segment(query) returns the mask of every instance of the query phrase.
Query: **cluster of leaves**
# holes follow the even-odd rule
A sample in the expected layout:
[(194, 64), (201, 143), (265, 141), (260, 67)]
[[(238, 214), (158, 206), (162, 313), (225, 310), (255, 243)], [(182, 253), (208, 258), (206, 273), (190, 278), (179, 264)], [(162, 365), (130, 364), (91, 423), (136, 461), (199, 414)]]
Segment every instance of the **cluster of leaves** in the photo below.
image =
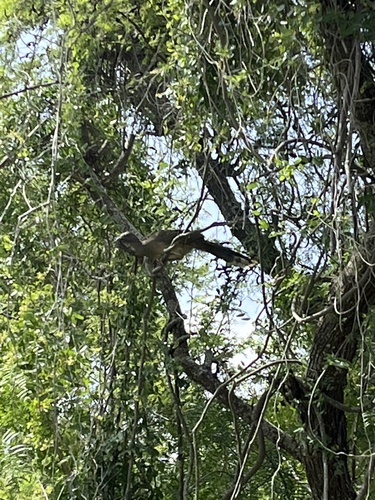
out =
[[(216, 403), (199, 421), (208, 399), (181, 371), (170, 355), (176, 347), (170, 339), (164, 307), (150, 280), (132, 260), (114, 250), (114, 239), (121, 227), (114, 215), (106, 210), (95, 179), (99, 178), (111, 200), (140, 232), (149, 233), (160, 228), (215, 221), (212, 197), (229, 224), (237, 224), (243, 215), (283, 258), (283, 273), (273, 278), (224, 271), (221, 276), (213, 266), (178, 266), (172, 280), (184, 298), (193, 300), (192, 311), (200, 312), (198, 334), (189, 339), (193, 359), (203, 359), (208, 348), (220, 362), (220, 382), (232, 376), (231, 355), (236, 352), (232, 317), (249, 316), (254, 292), (262, 304), (261, 317), (244, 343), (266, 363), (297, 353), (302, 368), (294, 371), (301, 376), (318, 323), (302, 321), (331, 305), (331, 277), (349, 258), (359, 229), (365, 230), (374, 203), (365, 177), (358, 176), (349, 196), (345, 174), (337, 168), (337, 123), (340, 110), (335, 105), (334, 81), (323, 62), (324, 51), (318, 33), (319, 21), (334, 22), (320, 15), (317, 2), (207, 2), (173, 0), (61, 2), (34, 2), (27, 12), (22, 2), (1, 2), (0, 19), (4, 21), (0, 59), (1, 90), (0, 111), (2, 186), (0, 194), (1, 337), (0, 432), (2, 436), (0, 498), (187, 498), (190, 494), (213, 500), (228, 490), (238, 469), (243, 444), (248, 440), (248, 428)], [(242, 492), (244, 498), (305, 498), (305, 476), (300, 463), (281, 460), (277, 448), (268, 444), (265, 465)], [(361, 361), (366, 376), (359, 384), (356, 364), (349, 373), (348, 402), (364, 404), (363, 392), (372, 386), (372, 343), (364, 334)], [(288, 432), (304, 435), (293, 407), (283, 406), (279, 394), (271, 403), (266, 417)], [(367, 426), (373, 423), (366, 405), (365, 419), (351, 418), (353, 447), (364, 451), (373, 438)], [(272, 380), (278, 390), (280, 372), (269, 367), (241, 389), (250, 400)], [(279, 266), (254, 237), (253, 255)], [(343, 146), (342, 157), (349, 151), (358, 169), (363, 168), (358, 149)], [(368, 40), (372, 34), (369, 12), (363, 16)], [(371, 310), (362, 326), (370, 331), (374, 321)], [(258, 457), (257, 446), (246, 457), (250, 466)], [(327, 362), (328, 366), (348, 365), (332, 356)], [(341, 33), (348, 34), (347, 17), (343, 16)], [(353, 210), (355, 196), (360, 200), (357, 214)], [(363, 473), (363, 462), (358, 462), (357, 477)], [(352, 31), (359, 26), (357, 13)]]

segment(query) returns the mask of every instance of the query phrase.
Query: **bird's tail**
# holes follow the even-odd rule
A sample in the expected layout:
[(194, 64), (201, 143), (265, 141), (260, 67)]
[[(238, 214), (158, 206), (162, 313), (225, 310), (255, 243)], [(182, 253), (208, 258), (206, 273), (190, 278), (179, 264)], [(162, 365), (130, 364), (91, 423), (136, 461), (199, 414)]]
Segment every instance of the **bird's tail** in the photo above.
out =
[(241, 267), (255, 266), (256, 264), (252, 259), (247, 256), (233, 250), (218, 243), (208, 241), (203, 239), (195, 241), (194, 246), (198, 249), (210, 253), (216, 257), (225, 260), (227, 264)]

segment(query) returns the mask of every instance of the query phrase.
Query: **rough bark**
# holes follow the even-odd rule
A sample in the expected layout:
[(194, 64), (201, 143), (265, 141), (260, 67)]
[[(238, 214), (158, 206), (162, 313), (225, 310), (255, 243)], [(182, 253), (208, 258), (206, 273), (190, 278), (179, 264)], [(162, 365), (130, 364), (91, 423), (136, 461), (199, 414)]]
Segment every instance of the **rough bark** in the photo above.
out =
[[(310, 386), (340, 403), (344, 403), (344, 392), (347, 382), (347, 368), (329, 364), (329, 356), (340, 358), (350, 363), (356, 354), (361, 318), (375, 302), (375, 276), (372, 265), (375, 261), (374, 230), (372, 228), (358, 247), (353, 250), (354, 254), (346, 268), (341, 271), (331, 290), (332, 310), (323, 317), (317, 327), (311, 351), (307, 376)], [(323, 21), (321, 27), (326, 45), (328, 61), (331, 66), (342, 108), (341, 112), (348, 114), (360, 137), (365, 167), (373, 174), (375, 165), (375, 90), (374, 75), (359, 42), (354, 33), (345, 37), (341, 36), (339, 23), (332, 14), (336, 14), (340, 20), (349, 11), (355, 11), (358, 6), (356, 2), (349, 2), (322, 0)], [(347, 424), (345, 413), (325, 400), (317, 403), (312, 394), (309, 404), (299, 404), (300, 415), (308, 433), (314, 437), (316, 445), (312, 447), (304, 460), (307, 475), (314, 499), (330, 499), (357, 498), (349, 471), (347, 455), (348, 451)]]

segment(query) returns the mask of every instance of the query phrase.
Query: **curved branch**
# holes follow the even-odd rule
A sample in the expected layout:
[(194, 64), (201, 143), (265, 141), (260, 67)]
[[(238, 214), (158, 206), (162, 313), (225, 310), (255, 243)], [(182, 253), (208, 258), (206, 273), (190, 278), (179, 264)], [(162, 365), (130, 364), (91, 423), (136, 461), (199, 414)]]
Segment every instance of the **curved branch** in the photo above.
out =
[[(160, 291), (170, 317), (167, 327), (173, 336), (176, 347), (173, 352), (174, 358), (178, 360), (187, 376), (212, 394), (216, 394), (217, 400), (226, 407), (229, 407), (229, 393), (225, 386), (208, 370), (194, 361), (189, 354), (187, 341), (189, 337), (184, 327), (183, 318), (178, 298), (172, 283), (165, 271), (161, 270), (155, 277), (156, 285)], [(95, 196), (95, 201), (101, 203), (115, 223), (137, 234), (140, 234), (126, 219), (119, 208), (107, 193), (99, 178), (94, 172), (90, 172), (92, 182), (86, 186)], [(298, 460), (302, 461), (303, 453), (295, 439), (269, 422), (263, 421), (260, 428), (265, 437), (274, 443)], [(254, 421), (254, 409), (233, 393), (231, 403), (238, 416), (251, 425)]]

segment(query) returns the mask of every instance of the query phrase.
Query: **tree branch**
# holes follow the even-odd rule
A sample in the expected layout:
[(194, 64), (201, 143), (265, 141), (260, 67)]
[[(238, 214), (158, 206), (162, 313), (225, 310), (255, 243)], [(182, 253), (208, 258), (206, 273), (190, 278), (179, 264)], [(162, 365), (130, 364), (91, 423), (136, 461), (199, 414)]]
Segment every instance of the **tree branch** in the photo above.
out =
[[(169, 330), (173, 335), (176, 346), (173, 355), (180, 363), (183, 369), (189, 378), (211, 393), (216, 395), (217, 400), (225, 406), (229, 408), (229, 397), (232, 397), (231, 404), (241, 418), (251, 426), (254, 421), (254, 409), (234, 394), (230, 396), (225, 386), (208, 370), (194, 361), (189, 354), (187, 341), (189, 337), (184, 327), (183, 318), (178, 298), (171, 281), (164, 270), (155, 276), (157, 288), (161, 291), (170, 319), (168, 325), (170, 325)], [(90, 170), (91, 182), (84, 185), (94, 196), (95, 201), (105, 208), (116, 224), (141, 236), (139, 232), (133, 227), (107, 193), (98, 176)], [(289, 435), (270, 423), (263, 421), (261, 427), (264, 436), (298, 460), (302, 461), (302, 452), (296, 441)]]

